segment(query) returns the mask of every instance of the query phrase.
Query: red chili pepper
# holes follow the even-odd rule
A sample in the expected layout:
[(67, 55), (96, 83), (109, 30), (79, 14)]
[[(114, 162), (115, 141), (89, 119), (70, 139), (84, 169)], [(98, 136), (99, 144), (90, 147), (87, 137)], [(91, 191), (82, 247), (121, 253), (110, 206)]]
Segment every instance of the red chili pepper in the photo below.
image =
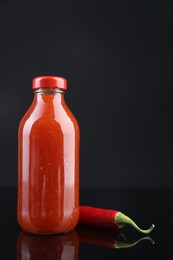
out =
[(93, 226), (95, 226), (105, 228), (120, 228), (124, 226), (126, 224), (128, 224), (132, 226), (138, 231), (142, 233), (147, 234), (151, 232), (155, 226), (152, 224), (150, 228), (145, 230), (138, 227), (136, 223), (130, 218), (121, 212), (117, 210), (106, 209), (93, 207), (87, 206), (80, 206), (80, 212), (79, 223), (82, 224)]

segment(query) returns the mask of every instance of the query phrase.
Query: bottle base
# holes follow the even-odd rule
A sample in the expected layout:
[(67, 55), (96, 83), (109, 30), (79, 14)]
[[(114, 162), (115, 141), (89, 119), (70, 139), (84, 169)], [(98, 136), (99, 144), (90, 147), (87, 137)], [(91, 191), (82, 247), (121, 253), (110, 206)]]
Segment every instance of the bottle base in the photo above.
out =
[(34, 231), (30, 231), (23, 229), (21, 230), (26, 233), (28, 233), (26, 234), (33, 236), (31, 235), (36, 236), (51, 236), (64, 235), (68, 234), (74, 230), (75, 228), (72, 229), (67, 231), (53, 232), (46, 232)]

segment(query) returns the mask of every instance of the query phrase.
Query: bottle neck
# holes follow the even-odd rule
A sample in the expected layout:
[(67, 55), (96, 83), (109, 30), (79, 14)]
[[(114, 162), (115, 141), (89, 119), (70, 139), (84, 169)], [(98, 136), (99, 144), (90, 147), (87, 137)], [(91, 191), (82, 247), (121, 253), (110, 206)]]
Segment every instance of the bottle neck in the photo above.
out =
[(34, 92), (35, 94), (44, 95), (54, 95), (59, 94), (64, 95), (65, 91), (57, 88), (38, 88), (40, 89), (35, 89)]
[(34, 92), (34, 99), (38, 102), (36, 103), (45, 102), (43, 103), (47, 102), (50, 102), (55, 101), (57, 104), (57, 102), (62, 103), (64, 103), (64, 95), (65, 91), (57, 88), (38, 88), (40, 89), (35, 89)]

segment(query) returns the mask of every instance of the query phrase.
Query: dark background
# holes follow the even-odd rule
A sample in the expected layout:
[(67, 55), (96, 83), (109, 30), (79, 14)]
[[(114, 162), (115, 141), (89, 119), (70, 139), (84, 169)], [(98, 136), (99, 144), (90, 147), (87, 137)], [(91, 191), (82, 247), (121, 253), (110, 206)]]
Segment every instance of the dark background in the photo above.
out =
[(101, 186), (112, 187), (173, 187), (172, 166), (172, 115), (171, 92), (173, 79), (172, 75), (173, 65), (173, 1), (135, 1), (124, 0), (120, 1), (0, 1), (0, 131), (1, 165), (0, 186), (17, 186), (17, 131), (20, 120), (32, 101), (33, 95), (31, 84), (33, 77), (41, 75), (59, 75), (68, 79), (68, 90), (65, 95), (67, 103), (78, 120), (81, 132), (81, 148), (80, 177), (81, 187)]

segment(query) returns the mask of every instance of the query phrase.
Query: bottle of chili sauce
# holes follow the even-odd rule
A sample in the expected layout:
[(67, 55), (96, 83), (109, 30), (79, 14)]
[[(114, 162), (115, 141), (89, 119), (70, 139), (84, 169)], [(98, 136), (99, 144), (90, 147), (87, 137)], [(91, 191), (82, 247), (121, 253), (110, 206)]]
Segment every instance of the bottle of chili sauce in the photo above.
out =
[(67, 82), (65, 78), (53, 76), (44, 76), (34, 78), (32, 87), (34, 92), (34, 98), (32, 103), (28, 110), (20, 122), (18, 133), (18, 201), (17, 214), (18, 222), (22, 229), (28, 232), (41, 234), (64, 233), (74, 229), (79, 219), (79, 147), (80, 135), (78, 123), (74, 116), (68, 107), (64, 99), (64, 94), (67, 88)]

